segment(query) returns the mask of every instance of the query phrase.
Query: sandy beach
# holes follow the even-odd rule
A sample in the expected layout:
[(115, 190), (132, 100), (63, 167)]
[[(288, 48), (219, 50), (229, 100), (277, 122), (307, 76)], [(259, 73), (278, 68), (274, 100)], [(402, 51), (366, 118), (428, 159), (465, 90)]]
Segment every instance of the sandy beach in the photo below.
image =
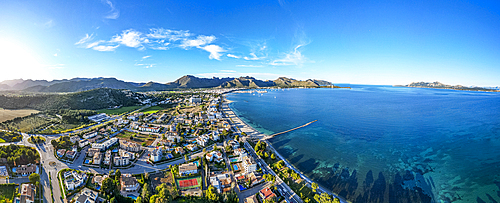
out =
[[(228, 104), (234, 102), (224, 98), (222, 105), (223, 112), (241, 132), (245, 132), (251, 139), (263, 139), (266, 135), (256, 130), (252, 127), (240, 119), (230, 108)], [(280, 154), (276, 151), (269, 141), (264, 140), (277, 156), (285, 162), (285, 165), (289, 167), (301, 176), (301, 178), (305, 180), (309, 183), (309, 187), (313, 181), (291, 164)], [(340, 198), (335, 194), (320, 185), (319, 186), (318, 191), (325, 192), (338, 198), (343, 203), (348, 203), (342, 198)]]

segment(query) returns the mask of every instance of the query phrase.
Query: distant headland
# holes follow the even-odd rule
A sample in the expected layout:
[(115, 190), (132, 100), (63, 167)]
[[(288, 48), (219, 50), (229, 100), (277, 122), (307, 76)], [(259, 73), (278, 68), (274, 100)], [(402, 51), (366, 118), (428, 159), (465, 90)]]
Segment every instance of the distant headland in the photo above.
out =
[(496, 89), (492, 89), (481, 87), (468, 87), (460, 85), (449, 85), (441, 83), (436, 81), (437, 82), (412, 82), (411, 84), (405, 85), (393, 85), (396, 87), (406, 87), (425, 88), (445, 89), (461, 90), (470, 91), (477, 91), (496, 92), (500, 92), (500, 90)]

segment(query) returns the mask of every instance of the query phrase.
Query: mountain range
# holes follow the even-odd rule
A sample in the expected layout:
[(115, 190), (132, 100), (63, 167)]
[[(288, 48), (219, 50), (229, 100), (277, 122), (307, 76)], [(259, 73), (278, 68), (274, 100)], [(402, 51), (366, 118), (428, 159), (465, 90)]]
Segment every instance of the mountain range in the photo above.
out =
[(272, 81), (268, 80), (263, 81), (252, 77), (226, 78), (201, 78), (190, 75), (186, 75), (174, 81), (165, 84), (156, 82), (140, 83), (122, 81), (115, 78), (78, 78), (48, 81), (46, 80), (25, 80), (21, 79), (11, 80), (7, 80), (0, 82), (0, 90), (11, 90), (29, 92), (76, 92), (90, 90), (98, 88), (125, 89), (135, 91), (158, 91), (182, 89), (209, 88), (250, 88), (271, 87), (275, 86), (282, 87), (318, 87), (322, 86), (333, 85), (332, 83), (327, 81), (310, 79), (303, 81), (290, 78), (282, 77)]

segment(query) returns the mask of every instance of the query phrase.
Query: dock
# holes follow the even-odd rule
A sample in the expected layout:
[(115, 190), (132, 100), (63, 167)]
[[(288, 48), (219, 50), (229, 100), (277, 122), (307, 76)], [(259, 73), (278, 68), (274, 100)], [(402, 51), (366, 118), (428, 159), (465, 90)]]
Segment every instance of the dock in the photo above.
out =
[(262, 140), (266, 140), (278, 135), (284, 134), (298, 129), (305, 127), (317, 121), (318, 120), (314, 120), (314, 121), (309, 122), (305, 124), (291, 129), (277, 133), (267, 136), (263, 138), (262, 139)]

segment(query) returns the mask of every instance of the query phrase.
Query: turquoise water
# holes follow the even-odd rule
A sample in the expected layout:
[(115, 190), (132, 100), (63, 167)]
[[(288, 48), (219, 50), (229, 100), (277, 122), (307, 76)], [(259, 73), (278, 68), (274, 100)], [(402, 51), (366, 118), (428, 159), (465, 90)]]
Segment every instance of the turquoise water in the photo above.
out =
[(238, 170), (238, 166), (237, 165), (233, 165), (233, 168), (236, 172)]
[(380, 86), (365, 86), (357, 85), (350, 89), (300, 89), (273, 91), (262, 94), (233, 93), (228, 95), (228, 100), (236, 101), (229, 105), (243, 120), (259, 131), (268, 134), (287, 130), (317, 119), (318, 121), (304, 128), (270, 139), (273, 146), (290, 162), (312, 179), (341, 196), (354, 202), (489, 202), (500, 201), (500, 93), (495, 93)]
[(129, 197), (135, 200), (138, 198), (136, 196), (132, 194), (128, 194), (127, 197)]

